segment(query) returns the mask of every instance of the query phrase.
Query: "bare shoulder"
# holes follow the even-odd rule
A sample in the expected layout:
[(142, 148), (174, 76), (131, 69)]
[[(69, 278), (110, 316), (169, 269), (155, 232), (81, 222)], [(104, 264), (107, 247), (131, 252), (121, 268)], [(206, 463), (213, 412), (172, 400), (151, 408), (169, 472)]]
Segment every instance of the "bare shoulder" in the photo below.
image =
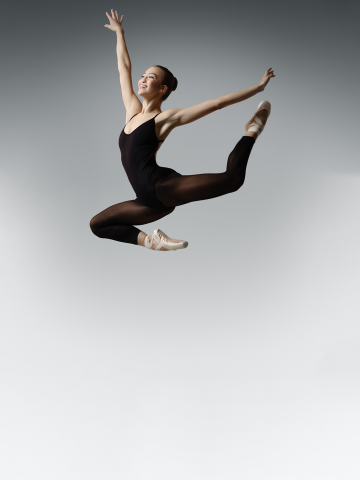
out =
[(133, 116), (142, 112), (142, 104), (138, 98), (138, 102), (133, 102), (133, 103), (130, 108), (129, 107), (126, 111), (126, 123), (130, 122), (129, 121)]
[(176, 115), (181, 109), (176, 108), (172, 108), (164, 111), (156, 117), (156, 121), (159, 125), (170, 124), (174, 123), (174, 120)]

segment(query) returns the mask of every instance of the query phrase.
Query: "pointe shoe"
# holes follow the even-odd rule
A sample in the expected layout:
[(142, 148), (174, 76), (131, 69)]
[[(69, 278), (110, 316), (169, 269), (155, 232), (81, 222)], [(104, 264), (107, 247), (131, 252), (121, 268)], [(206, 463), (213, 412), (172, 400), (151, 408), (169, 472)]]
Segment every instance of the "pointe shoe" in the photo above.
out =
[(268, 111), (268, 115), (267, 120), (270, 115), (271, 111), (271, 104), (267, 101), (265, 100), (260, 103), (255, 113), (245, 126), (245, 128), (246, 132), (251, 131), (256, 132), (258, 137), (260, 135), (263, 130), (265, 126), (263, 123), (257, 115), (259, 111), (264, 109)]
[(158, 244), (154, 250), (160, 250), (162, 246), (168, 250), (174, 250), (185, 248), (188, 246), (188, 242), (183, 240), (172, 239), (159, 229), (156, 229), (151, 236), (146, 236), (145, 239), (144, 244), (146, 248), (153, 249), (152, 246), (155, 240)]

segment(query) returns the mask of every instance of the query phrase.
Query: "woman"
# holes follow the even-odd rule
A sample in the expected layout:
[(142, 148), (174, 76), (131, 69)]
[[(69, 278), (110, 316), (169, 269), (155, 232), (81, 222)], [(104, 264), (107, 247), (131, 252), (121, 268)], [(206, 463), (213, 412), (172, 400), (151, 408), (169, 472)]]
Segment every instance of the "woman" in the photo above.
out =
[(192, 202), (214, 198), (238, 190), (244, 182), (248, 159), (255, 141), (264, 128), (271, 109), (270, 103), (266, 101), (261, 102), (257, 110), (245, 127), (246, 132), (229, 155), (225, 172), (214, 174), (182, 175), (172, 169), (158, 166), (156, 162), (156, 154), (162, 143), (174, 128), (193, 122), (217, 110), (242, 101), (264, 90), (270, 79), (275, 76), (273, 70), (269, 68), (259, 83), (243, 90), (216, 98), (185, 109), (169, 109), (161, 112), (161, 104), (177, 87), (177, 80), (167, 68), (158, 65), (150, 67), (142, 76), (138, 83), (138, 94), (144, 98), (142, 104), (133, 90), (131, 74), (131, 62), (127, 51), (122, 24), (124, 15), (119, 21), (118, 12), (111, 9), (112, 16), (106, 13), (110, 23), (104, 26), (117, 33), (117, 53), (123, 101), (126, 109), (126, 124), (119, 137), (119, 145), (124, 168), (137, 196), (135, 200), (126, 201), (112, 206), (93, 217), (90, 223), (91, 230), (99, 237), (142, 246), (155, 250), (168, 251), (187, 247), (188, 242), (171, 238), (157, 228), (150, 236), (134, 226), (153, 222), (173, 212), (176, 206)]

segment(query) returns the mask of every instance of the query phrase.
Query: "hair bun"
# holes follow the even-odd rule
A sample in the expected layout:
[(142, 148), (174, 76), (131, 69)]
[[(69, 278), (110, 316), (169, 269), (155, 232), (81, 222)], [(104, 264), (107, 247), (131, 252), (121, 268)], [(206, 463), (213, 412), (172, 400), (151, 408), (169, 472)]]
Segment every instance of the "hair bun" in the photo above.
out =
[(178, 81), (177, 79), (166, 67), (158, 65), (154, 65), (159, 68), (163, 71), (163, 74), (161, 80), (161, 84), (167, 86), (167, 90), (166, 91), (162, 96), (161, 102), (165, 101), (168, 98), (172, 91), (176, 90), (176, 89), (178, 85)]

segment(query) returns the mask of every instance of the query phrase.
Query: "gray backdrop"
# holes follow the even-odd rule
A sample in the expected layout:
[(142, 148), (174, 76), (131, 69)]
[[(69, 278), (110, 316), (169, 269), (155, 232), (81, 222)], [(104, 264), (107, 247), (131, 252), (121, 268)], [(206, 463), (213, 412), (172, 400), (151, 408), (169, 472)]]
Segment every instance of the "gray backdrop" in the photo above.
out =
[[(5, 480), (139, 480), (219, 480), (323, 480), (359, 480), (360, 374), (359, 237), (360, 168), (358, 151), (359, 73), (359, 8), (355, 0), (335, 4), (323, 1), (171, 2), (141, 0), (136, 2), (8, 2), (1, 9), (1, 294), (1, 478)], [(270, 66), (276, 73), (263, 93), (171, 132), (158, 155), (158, 163), (188, 174), (224, 171), (227, 157), (244, 132), (244, 126), (262, 99), (272, 102), (272, 114), (250, 157), (245, 184), (238, 192), (220, 198), (179, 207), (169, 216), (143, 228), (147, 234), (159, 227), (172, 237), (189, 240), (188, 250), (162, 253), (95, 237), (89, 229), (90, 218), (106, 207), (135, 197), (121, 164), (117, 140), (125, 121), (117, 67), (115, 33), (105, 28), (111, 8), (123, 14), (126, 39), (133, 66), (133, 84), (153, 63), (167, 66), (179, 80), (178, 88), (163, 105), (163, 109), (184, 108), (256, 84)]]

